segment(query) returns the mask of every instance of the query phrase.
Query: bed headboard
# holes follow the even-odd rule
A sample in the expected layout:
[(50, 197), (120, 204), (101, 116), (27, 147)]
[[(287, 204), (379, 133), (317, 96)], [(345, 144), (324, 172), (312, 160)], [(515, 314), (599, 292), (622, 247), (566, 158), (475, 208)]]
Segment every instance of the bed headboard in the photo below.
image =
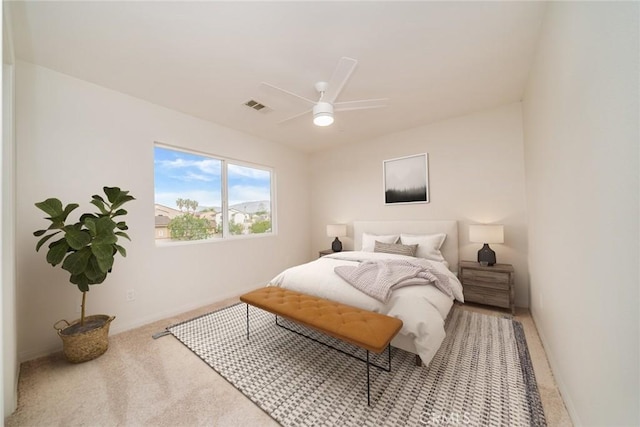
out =
[(457, 274), (458, 270), (459, 257), (458, 252), (458, 234), (457, 221), (453, 220), (427, 220), (423, 221), (353, 221), (354, 241), (354, 250), (359, 250), (362, 246), (362, 232), (382, 235), (387, 234), (426, 234), (445, 233), (447, 236), (440, 250), (446, 260), (449, 264), (449, 269), (453, 272)]

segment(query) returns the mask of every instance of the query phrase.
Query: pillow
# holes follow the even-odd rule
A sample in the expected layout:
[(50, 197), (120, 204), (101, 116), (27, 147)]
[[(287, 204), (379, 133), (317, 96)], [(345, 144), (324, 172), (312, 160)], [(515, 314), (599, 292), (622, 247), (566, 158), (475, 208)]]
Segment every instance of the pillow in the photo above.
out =
[(402, 244), (406, 245), (419, 244), (415, 256), (419, 258), (423, 258), (434, 261), (441, 262), (445, 262), (445, 260), (440, 250), (440, 249), (446, 238), (446, 234), (442, 233), (437, 234), (427, 235), (419, 235), (401, 234), (400, 240)]
[(367, 252), (374, 252), (375, 242), (378, 241), (384, 243), (395, 243), (399, 240), (399, 235), (374, 235), (376, 234), (362, 233), (362, 246), (361, 250)]
[(417, 249), (419, 244), (408, 245), (400, 244), (395, 244), (383, 243), (379, 241), (375, 241), (374, 252), (377, 252), (393, 254), (404, 255), (414, 257)]

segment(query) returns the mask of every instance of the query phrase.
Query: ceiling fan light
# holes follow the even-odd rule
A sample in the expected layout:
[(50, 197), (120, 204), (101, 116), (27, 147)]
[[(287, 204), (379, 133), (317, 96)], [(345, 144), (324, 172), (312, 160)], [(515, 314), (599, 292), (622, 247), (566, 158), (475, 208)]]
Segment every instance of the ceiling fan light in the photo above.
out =
[(319, 113), (315, 115), (313, 121), (316, 126), (327, 126), (331, 125), (334, 121), (333, 115), (329, 113)]
[(316, 126), (327, 126), (331, 125), (334, 121), (333, 112), (333, 107), (330, 103), (324, 102), (320, 102), (314, 106), (313, 111), (313, 121)]

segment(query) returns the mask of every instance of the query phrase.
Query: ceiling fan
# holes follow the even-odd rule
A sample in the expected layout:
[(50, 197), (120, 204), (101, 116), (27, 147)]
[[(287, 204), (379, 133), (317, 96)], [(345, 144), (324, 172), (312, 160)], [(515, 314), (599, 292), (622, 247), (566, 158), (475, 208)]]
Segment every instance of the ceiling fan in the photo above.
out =
[(357, 60), (343, 56), (339, 61), (329, 81), (318, 81), (314, 86), (319, 95), (319, 99), (315, 101), (281, 88), (265, 82), (261, 83), (263, 87), (277, 91), (302, 100), (309, 104), (309, 108), (302, 112), (287, 118), (279, 122), (279, 124), (292, 120), (309, 113), (313, 113), (313, 123), (318, 126), (330, 126), (334, 121), (334, 112), (378, 108), (385, 107), (388, 98), (335, 102), (354, 70), (357, 64)]

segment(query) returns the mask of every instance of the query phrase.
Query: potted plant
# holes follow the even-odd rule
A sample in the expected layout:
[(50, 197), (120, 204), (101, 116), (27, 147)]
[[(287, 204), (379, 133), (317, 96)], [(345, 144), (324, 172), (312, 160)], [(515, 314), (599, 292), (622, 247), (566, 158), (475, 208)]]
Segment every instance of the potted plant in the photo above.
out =
[[(131, 240), (125, 231), (129, 228), (122, 219), (128, 212), (121, 206), (135, 198), (117, 187), (103, 187), (107, 200), (99, 195), (93, 195), (90, 203), (97, 207), (98, 212), (82, 214), (77, 222), (71, 224), (66, 218), (80, 205), (73, 203), (64, 207), (59, 199), (53, 198), (34, 204), (49, 216), (45, 218), (51, 222), (48, 228), (34, 232), (34, 236), (41, 237), (36, 246), (36, 252), (54, 236), (59, 237), (48, 245), (46, 261), (53, 266), (59, 265), (70, 274), (70, 282), (78, 287), (82, 293), (81, 318), (69, 324), (65, 319), (53, 325), (63, 342), (63, 352), (67, 360), (78, 363), (94, 359), (104, 353), (108, 347), (108, 336), (109, 326), (115, 317), (104, 315), (85, 316), (86, 295), (90, 285), (103, 283), (107, 276), (112, 270), (116, 254), (126, 257), (126, 249), (118, 244), (119, 236)], [(65, 327), (59, 327), (61, 322), (67, 323)]]

